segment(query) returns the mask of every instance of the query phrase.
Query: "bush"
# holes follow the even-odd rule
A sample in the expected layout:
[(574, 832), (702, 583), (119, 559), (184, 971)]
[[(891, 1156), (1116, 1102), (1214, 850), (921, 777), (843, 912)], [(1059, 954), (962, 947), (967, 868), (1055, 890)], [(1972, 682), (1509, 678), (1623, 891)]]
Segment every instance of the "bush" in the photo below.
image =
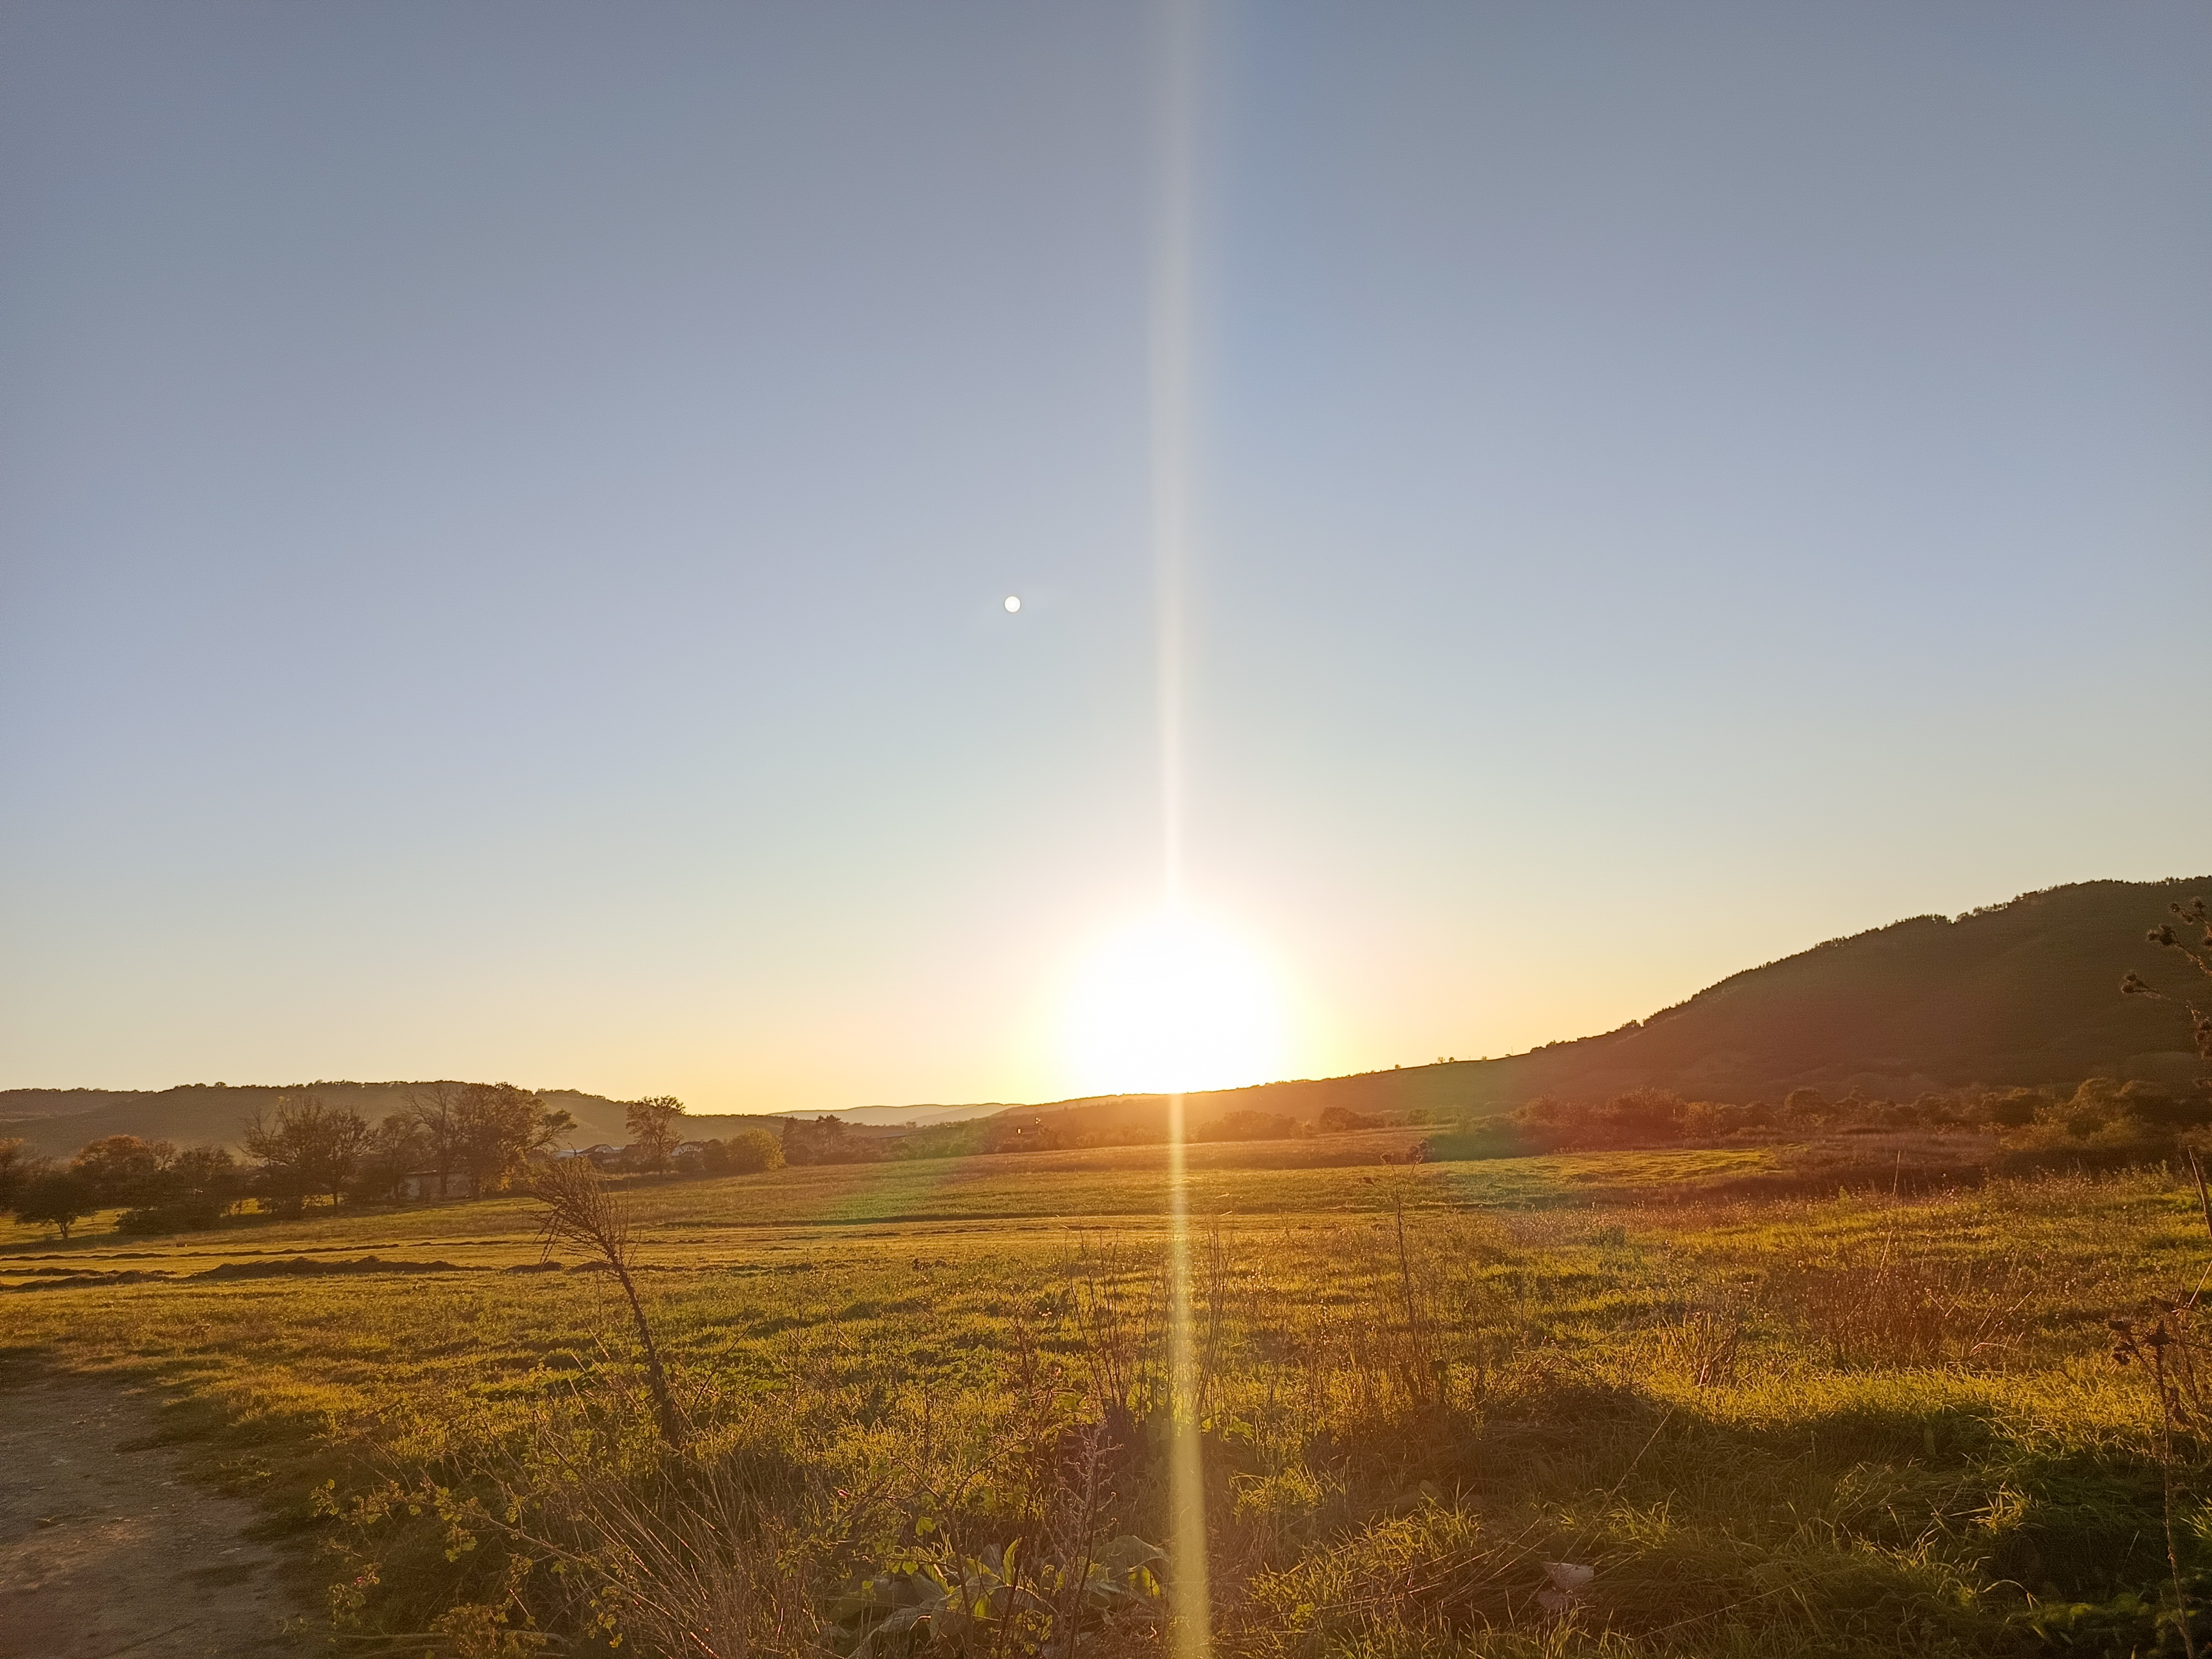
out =
[(228, 1206), (227, 1203), (204, 1197), (130, 1209), (119, 1215), (115, 1224), (118, 1231), (127, 1234), (154, 1235), (213, 1228)]
[(705, 1171), (714, 1175), (760, 1173), (785, 1167), (784, 1149), (775, 1136), (759, 1129), (749, 1129), (724, 1139), (706, 1141), (702, 1149)]

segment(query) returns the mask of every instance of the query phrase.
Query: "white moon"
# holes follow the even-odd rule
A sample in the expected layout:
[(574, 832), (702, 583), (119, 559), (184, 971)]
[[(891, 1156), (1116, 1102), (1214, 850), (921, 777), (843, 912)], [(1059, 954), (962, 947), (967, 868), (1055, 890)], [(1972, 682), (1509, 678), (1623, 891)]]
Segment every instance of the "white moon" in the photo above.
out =
[(1021, 607), (1021, 601), (1018, 597), (1010, 595), (1004, 600), (1004, 608), (1009, 614), (1019, 612)]

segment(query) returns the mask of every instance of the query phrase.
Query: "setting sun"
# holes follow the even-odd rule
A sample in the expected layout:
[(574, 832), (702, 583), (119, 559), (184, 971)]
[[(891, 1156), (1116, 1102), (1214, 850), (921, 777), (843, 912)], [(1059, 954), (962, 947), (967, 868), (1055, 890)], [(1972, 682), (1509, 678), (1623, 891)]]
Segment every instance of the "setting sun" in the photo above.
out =
[(1087, 960), (1073, 983), (1066, 1011), (1070, 1058), (1079, 1087), (1088, 1092), (1179, 1092), (1242, 1085), (1279, 1075), (1285, 1051), (1285, 1018), (1276, 978), (1257, 956), (1228, 933), (1188, 916), (1156, 915), (1110, 938)]

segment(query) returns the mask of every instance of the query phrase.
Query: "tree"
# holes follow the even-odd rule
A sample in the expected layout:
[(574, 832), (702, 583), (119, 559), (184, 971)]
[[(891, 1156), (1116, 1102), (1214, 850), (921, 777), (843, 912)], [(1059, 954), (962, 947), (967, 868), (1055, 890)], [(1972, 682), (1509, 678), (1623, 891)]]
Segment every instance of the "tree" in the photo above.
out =
[(189, 1148), (179, 1153), (165, 1176), (168, 1202), (181, 1210), (189, 1225), (209, 1224), (229, 1210), (243, 1193), (245, 1174), (227, 1148), (205, 1145)]
[(214, 1225), (242, 1194), (245, 1175), (226, 1147), (203, 1145), (176, 1153), (163, 1170), (140, 1190), (137, 1206), (127, 1210), (117, 1219), (118, 1229), (125, 1232), (155, 1233)]
[(410, 1093), (408, 1114), (422, 1132), (425, 1157), (437, 1176), (436, 1197), (448, 1196), (450, 1177), (459, 1167), (465, 1124), (461, 1088), (450, 1083), (440, 1083)]
[(475, 1197), (508, 1183), (525, 1169), (532, 1156), (562, 1141), (575, 1127), (572, 1115), (563, 1109), (548, 1109), (538, 1096), (510, 1084), (437, 1084), (412, 1094), (407, 1115), (421, 1132), (421, 1155), (436, 1171), (438, 1196), (447, 1196), (452, 1175), (466, 1175)]
[[(883, 1139), (851, 1134), (849, 1125), (832, 1115), (823, 1115), (810, 1121), (796, 1118), (785, 1120), (781, 1146), (787, 1164), (793, 1166), (877, 1161), (884, 1156), (884, 1143)], [(1005, 1142), (999, 1141), (995, 1149), (1006, 1150)]]
[(262, 1164), (265, 1179), (278, 1196), (297, 1204), (309, 1193), (328, 1193), (335, 1207), (346, 1185), (352, 1181), (368, 1147), (371, 1132), (366, 1120), (352, 1108), (332, 1108), (311, 1093), (301, 1097), (278, 1097), (273, 1123), (257, 1115), (247, 1126), (242, 1140), (247, 1152)]
[(388, 1200), (396, 1195), (401, 1182), (425, 1162), (429, 1137), (420, 1122), (409, 1112), (389, 1114), (373, 1128), (356, 1183), (356, 1191), (366, 1200)]
[(665, 1169), (671, 1151), (682, 1138), (678, 1121), (687, 1111), (682, 1102), (672, 1097), (648, 1097), (626, 1104), (626, 1127), (641, 1161), (648, 1170)]
[(782, 1146), (775, 1136), (762, 1129), (746, 1129), (727, 1139), (706, 1141), (703, 1156), (706, 1170), (710, 1175), (756, 1173), (783, 1168), (785, 1160)]
[(100, 1208), (91, 1183), (85, 1176), (72, 1170), (49, 1170), (32, 1176), (17, 1194), (13, 1205), (17, 1218), (27, 1222), (57, 1226), (64, 1243), (69, 1239), (72, 1224)]
[(117, 1206), (139, 1206), (158, 1201), (161, 1178), (175, 1159), (175, 1148), (167, 1141), (147, 1142), (131, 1134), (118, 1134), (91, 1141), (78, 1152), (70, 1167), (89, 1182), (100, 1205)]
[(574, 1129), (574, 1118), (563, 1109), (548, 1109), (538, 1095), (509, 1084), (471, 1084), (464, 1088), (455, 1111), (457, 1160), (471, 1182), (472, 1196), (499, 1188), (521, 1175), (533, 1156), (564, 1139)]

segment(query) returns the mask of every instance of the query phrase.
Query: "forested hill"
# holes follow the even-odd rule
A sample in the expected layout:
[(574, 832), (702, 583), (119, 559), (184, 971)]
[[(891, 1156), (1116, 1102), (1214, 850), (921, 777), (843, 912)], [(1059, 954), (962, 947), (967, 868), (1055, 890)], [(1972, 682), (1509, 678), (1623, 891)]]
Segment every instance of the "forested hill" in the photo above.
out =
[[(207, 1143), (236, 1146), (247, 1120), (272, 1109), (279, 1096), (312, 1093), (334, 1107), (349, 1107), (374, 1123), (389, 1113), (403, 1111), (429, 1083), (321, 1081), (283, 1086), (192, 1085), (158, 1091), (31, 1089), (0, 1090), (0, 1138), (21, 1137), (37, 1151), (58, 1155), (72, 1152), (92, 1139), (118, 1133), (167, 1139), (180, 1146)], [(625, 1103), (573, 1091), (550, 1090), (540, 1092), (548, 1106), (567, 1109), (580, 1127), (572, 1141), (578, 1146), (626, 1142)], [(779, 1127), (773, 1119), (701, 1115), (687, 1121), (687, 1132), (700, 1137), (725, 1136), (747, 1127)]]
[[(1451, 1112), (1509, 1107), (1540, 1095), (1594, 1100), (1647, 1084), (1715, 1101), (1777, 1100), (1797, 1086), (1896, 1099), (1961, 1085), (2070, 1084), (2095, 1074), (2183, 1084), (2197, 1070), (2183, 1021), (2172, 1006), (2118, 994), (2121, 975), (2131, 969), (2168, 990), (2181, 988), (2171, 956), (2145, 943), (2146, 929), (2166, 919), (2168, 902), (2212, 891), (2212, 877), (2156, 883), (2089, 882), (2033, 893), (1959, 917), (1921, 916), (1838, 940), (1729, 977), (1676, 1006), (1618, 1030), (1499, 1060), (1425, 1066), (1331, 1079), (1280, 1083), (1191, 1097), (1187, 1108), (1194, 1122), (1248, 1109), (1311, 1120), (1332, 1104), (1364, 1113), (1423, 1108)], [(1066, 1103), (1074, 1119), (1108, 1123), (1163, 1112), (1157, 1097)]]
[[(270, 1112), (279, 1096), (313, 1093), (332, 1107), (350, 1107), (372, 1122), (407, 1108), (412, 1092), (429, 1085), (404, 1082), (369, 1083), (320, 1081), (287, 1086), (189, 1085), (157, 1091), (81, 1089), (17, 1089), (0, 1091), (0, 1136), (21, 1137), (39, 1151), (59, 1154), (108, 1134), (128, 1133), (185, 1145), (209, 1143), (236, 1146), (245, 1124), (257, 1114)], [(556, 1091), (544, 1096), (549, 1105), (568, 1109), (580, 1122), (612, 1123), (615, 1139), (621, 1139), (623, 1108), (599, 1097)]]

